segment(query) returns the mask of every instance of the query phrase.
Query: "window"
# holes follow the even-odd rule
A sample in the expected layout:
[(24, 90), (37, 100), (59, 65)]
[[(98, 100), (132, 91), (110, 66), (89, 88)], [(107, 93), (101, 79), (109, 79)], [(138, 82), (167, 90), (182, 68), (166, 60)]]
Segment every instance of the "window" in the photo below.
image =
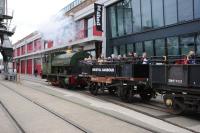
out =
[(148, 57), (153, 56), (154, 55), (153, 48), (153, 41), (145, 41), (144, 44), (145, 48), (145, 52), (146, 52)]
[(163, 13), (163, 1), (161, 0), (152, 0), (152, 15), (153, 19), (152, 17), (153, 21), (153, 27), (155, 28), (159, 27), (164, 26)]
[(181, 42), (180, 41), (181, 53), (183, 55), (187, 55), (189, 51), (193, 50), (194, 51), (195, 50), (194, 43), (194, 37), (192, 36), (188, 36), (186, 37), (182, 37), (180, 38)]
[(120, 36), (124, 35), (124, 25), (123, 21), (124, 23), (123, 12), (123, 7), (122, 3), (118, 3), (117, 6), (117, 16), (118, 30), (118, 35)]
[(163, 39), (159, 39), (155, 40), (155, 46), (156, 56), (164, 56), (165, 54), (165, 40)]
[(196, 53), (199, 54), (200, 54), (200, 35), (199, 33), (196, 39), (197, 50)]
[(172, 24), (177, 23), (177, 4), (176, 0), (164, 0), (164, 8), (165, 20), (165, 24), (168, 25)]
[(142, 6), (141, 4), (142, 8), (142, 28), (143, 30), (147, 30), (152, 28), (151, 13), (151, 0), (141, 0)]
[(118, 51), (118, 46), (114, 46), (113, 49), (113, 54), (117, 56), (119, 54)]
[(132, 13), (131, 4), (129, 1), (128, 4), (124, 5), (124, 17), (125, 25), (124, 23), (125, 27), (126, 34), (128, 34), (132, 33)]
[(125, 53), (126, 55), (126, 45), (120, 45), (120, 54), (122, 57)]
[(129, 52), (133, 52), (134, 51), (133, 46), (133, 44), (128, 44), (127, 47), (127, 55)]
[(133, 32), (137, 32), (141, 31), (141, 17), (140, 4), (140, 0), (132, 0), (132, 10), (133, 16), (132, 20), (133, 26)]
[(143, 45), (140, 41), (140, 43), (135, 43), (135, 52), (136, 52), (138, 56), (142, 56), (143, 50)]
[(178, 0), (178, 15), (179, 21), (183, 21), (192, 20), (193, 18), (193, 0)]
[(87, 21), (87, 37), (89, 37), (93, 36), (93, 16), (91, 19), (90, 17)]
[(200, 18), (200, 0), (194, 0), (194, 17), (196, 18)]
[(116, 10), (115, 6), (111, 6), (113, 7), (110, 7), (110, 24), (112, 37), (116, 37), (117, 36), (117, 32), (116, 19), (116, 12), (115, 8)]
[(178, 41), (178, 37), (170, 37), (168, 38), (167, 39), (167, 45), (168, 51), (168, 55), (179, 55), (179, 50), (178, 43), (179, 45)]

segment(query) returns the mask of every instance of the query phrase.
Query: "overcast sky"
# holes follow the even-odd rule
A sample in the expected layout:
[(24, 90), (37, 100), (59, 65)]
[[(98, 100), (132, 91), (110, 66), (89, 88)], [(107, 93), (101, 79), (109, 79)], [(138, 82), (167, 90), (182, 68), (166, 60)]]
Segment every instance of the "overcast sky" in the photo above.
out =
[(49, 17), (55, 14), (61, 9), (73, 1), (75, 0), (8, 0), (8, 9), (14, 11), (14, 14), (12, 22), (12, 27), (17, 26), (15, 34), (11, 37), (12, 42), (14, 43), (29, 34), (36, 30), (37, 30), (38, 27), (46, 21), (47, 21)]

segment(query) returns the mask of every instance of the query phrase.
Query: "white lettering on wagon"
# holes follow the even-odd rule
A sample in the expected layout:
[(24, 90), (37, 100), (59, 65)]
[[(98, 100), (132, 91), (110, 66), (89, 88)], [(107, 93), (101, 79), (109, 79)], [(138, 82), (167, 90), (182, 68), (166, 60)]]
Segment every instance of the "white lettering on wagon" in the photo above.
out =
[(95, 72), (115, 72), (115, 69), (113, 68), (92, 68), (92, 71)]
[(168, 79), (168, 83), (175, 83), (182, 84), (184, 82), (182, 80), (172, 79)]

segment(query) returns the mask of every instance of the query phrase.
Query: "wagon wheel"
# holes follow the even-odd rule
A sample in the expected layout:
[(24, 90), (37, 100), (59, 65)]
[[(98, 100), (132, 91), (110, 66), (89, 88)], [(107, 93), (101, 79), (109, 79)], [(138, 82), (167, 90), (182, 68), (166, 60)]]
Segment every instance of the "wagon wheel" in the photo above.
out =
[(133, 102), (133, 95), (134, 95), (132, 90), (130, 90), (132, 89), (128, 87), (130, 86), (120, 86), (119, 91), (120, 94), (119, 95), (122, 101), (129, 103)]
[(146, 86), (140, 86), (141, 88), (140, 89), (142, 90), (140, 94), (139, 94), (141, 99), (142, 99), (143, 102), (149, 102), (153, 96), (155, 96), (153, 89), (148, 85), (144, 85)]
[(96, 84), (94, 83), (93, 82), (90, 86), (89, 91), (90, 89), (91, 94), (96, 95), (98, 94), (98, 91), (100, 87)]
[(140, 98), (141, 98), (143, 102), (147, 102), (151, 100), (152, 96), (152, 93), (142, 93), (140, 94)]
[(110, 87), (108, 90), (110, 95), (115, 95), (116, 93), (116, 88), (114, 87)]
[(171, 108), (168, 108), (171, 113), (176, 115), (181, 114), (184, 112), (185, 108), (184, 104), (179, 100), (175, 99), (177, 100), (173, 100), (173, 102)]

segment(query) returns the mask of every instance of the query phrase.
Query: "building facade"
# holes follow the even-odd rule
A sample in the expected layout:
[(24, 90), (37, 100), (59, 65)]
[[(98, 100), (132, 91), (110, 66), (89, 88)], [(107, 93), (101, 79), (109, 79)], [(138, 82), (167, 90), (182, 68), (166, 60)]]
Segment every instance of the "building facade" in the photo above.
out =
[(106, 25), (106, 53), (108, 57), (113, 53), (117, 55), (122, 54), (120, 55), (128, 54), (128, 52), (133, 51), (140, 55), (144, 52), (146, 52), (148, 56), (178, 55), (183, 55), (187, 54), (190, 50), (194, 50), (198, 54), (200, 54), (200, 0), (124, 0), (116, 1), (112, 0), (109, 5), (105, 7), (106, 11), (106, 17), (105, 21)]
[(42, 51), (48, 50), (49, 49), (53, 47), (53, 42), (51, 41), (44, 41), (42, 38), (41, 34), (38, 32), (34, 32), (14, 44), (13, 49), (14, 47), (13, 60), (13, 68), (17, 70), (18, 73), (27, 74), (33, 74), (35, 69), (39, 70), (38, 71), (38, 73), (41, 73), (42, 69)]
[(24, 74), (34, 74), (34, 71), (36, 68), (39, 74), (42, 72), (42, 64), (44, 60), (45, 55), (52, 52), (59, 51), (65, 51), (69, 48), (73, 50), (74, 51), (76, 51), (81, 48), (89, 53), (93, 56), (95, 57), (99, 57), (101, 55), (102, 51), (102, 32), (97, 30), (95, 26), (94, 19), (94, 4), (96, 0), (75, 0), (60, 11), (65, 17), (72, 17), (74, 24), (75, 22), (75, 27), (76, 35), (74, 39), (64, 43), (60, 45), (57, 45), (56, 42), (44, 40), (42, 34), (36, 31), (22, 39), (16, 43), (15, 43), (13, 47), (14, 49), (14, 58), (13, 65), (16, 70), (17, 68), (17, 72)]

